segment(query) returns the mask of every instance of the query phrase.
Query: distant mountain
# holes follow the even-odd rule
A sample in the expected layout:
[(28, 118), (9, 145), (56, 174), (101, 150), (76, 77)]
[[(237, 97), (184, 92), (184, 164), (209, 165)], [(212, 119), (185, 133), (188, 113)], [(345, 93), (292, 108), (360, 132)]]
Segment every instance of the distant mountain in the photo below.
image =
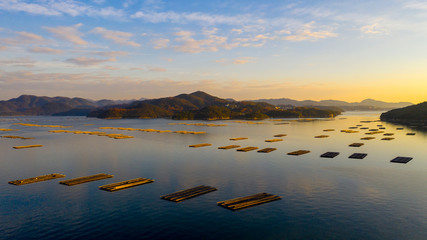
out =
[(90, 112), (99, 107), (118, 104), (121, 103), (129, 103), (129, 101), (124, 101), (104, 100), (96, 101), (80, 98), (56, 97), (37, 96), (29, 95), (20, 95), (22, 96), (5, 101), (0, 101), (0, 116), (27, 115), (73, 115), (86, 116)]
[(95, 110), (88, 115), (89, 117), (108, 118), (147, 118), (170, 117), (181, 120), (202, 119), (207, 120), (230, 119), (262, 119), (272, 117), (333, 117), (341, 113), (340, 111), (325, 109), (303, 108), (297, 108), (285, 110), (268, 103), (261, 102), (241, 101), (232, 101), (213, 96), (201, 91), (199, 91), (189, 94), (181, 94), (177, 96), (133, 102), (132, 104), (111, 107), (107, 107)]
[(389, 111), (382, 114), (381, 113), (380, 119), (384, 121), (394, 122), (401, 123), (418, 124), (423, 125), (427, 125), (427, 102), (425, 102), (415, 105), (408, 106), (403, 108), (395, 109)]
[(252, 100), (258, 102), (266, 102), (277, 106), (282, 105), (289, 105), (297, 107), (305, 106), (316, 107), (336, 107), (340, 108), (344, 110), (388, 110), (396, 108), (400, 108), (408, 106), (414, 104), (409, 102), (403, 102), (391, 103), (370, 99), (366, 99), (360, 102), (355, 102), (351, 103), (343, 101), (333, 100), (324, 100), (318, 101), (308, 100), (300, 101), (287, 98), (282, 98), (278, 99), (266, 99)]

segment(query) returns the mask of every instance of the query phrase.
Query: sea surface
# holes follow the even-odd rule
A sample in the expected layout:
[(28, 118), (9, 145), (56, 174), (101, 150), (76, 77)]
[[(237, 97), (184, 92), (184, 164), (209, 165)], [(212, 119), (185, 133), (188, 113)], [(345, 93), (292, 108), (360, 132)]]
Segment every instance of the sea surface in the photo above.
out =
[[(412, 128), (378, 121), (380, 112), (347, 112), (334, 119), (316, 119), (301, 121), (295, 119), (263, 120), (261, 125), (231, 121), (175, 121), (168, 119), (132, 119), (110, 120), (80, 117), (0, 117), (0, 128), (17, 129), (12, 132), (0, 132), (0, 136), (15, 135), (35, 138), (29, 140), (0, 138), (0, 239), (171, 239), (379, 239), (427, 239), (427, 133)], [(237, 211), (233, 211), (217, 206), (216, 202), (262, 192), (277, 194), (283, 199)], [(199, 185), (216, 186), (216, 191), (178, 203), (162, 200), (159, 196)], [(47, 132), (58, 128), (24, 126), (13, 123), (72, 126), (66, 130), (99, 131), (129, 135), (135, 138), (115, 139), (95, 135)], [(138, 177), (154, 179), (153, 183), (114, 192), (100, 191), (99, 186)], [(113, 178), (72, 186), (57, 184), (61, 180), (91, 175), (99, 173), (114, 174)], [(33, 177), (52, 173), (66, 174), (65, 178), (18, 186), (8, 184), (8, 181)], [(356, 129), (357, 133), (346, 133), (339, 131), (351, 127), (377, 129), (383, 125), (385, 133), (394, 133), (392, 141), (381, 140), (383, 134), (372, 135), (374, 140), (360, 140), (368, 130)], [(98, 129), (98, 127), (118, 127), (144, 129), (202, 131), (206, 134), (155, 133), (151, 132)], [(278, 149), (272, 153), (238, 152), (234, 149), (221, 150), (216, 147), (233, 144), (262, 148), (273, 147)], [(228, 125), (215, 127), (188, 125), (169, 125), (169, 123), (211, 123)], [(406, 164), (389, 162), (397, 156), (412, 157), (412, 161)], [(277, 134), (287, 134), (281, 142), (264, 142)], [(321, 158), (320, 155), (328, 151), (341, 153), (336, 158)], [(351, 153), (368, 153), (366, 159), (349, 159)], [(291, 156), (286, 154), (296, 150), (308, 150), (312, 152), (299, 156)], [(16, 149), (12, 146), (43, 144), (40, 148)], [(188, 145), (209, 142), (212, 146), (197, 148), (189, 148)], [(365, 143), (360, 147), (348, 147), (355, 142)], [(235, 137), (247, 137), (247, 140), (229, 141)], [(317, 135), (330, 135), (326, 138), (313, 138)], [(336, 129), (328, 133), (323, 129)], [(405, 135), (414, 131), (414, 136)]]

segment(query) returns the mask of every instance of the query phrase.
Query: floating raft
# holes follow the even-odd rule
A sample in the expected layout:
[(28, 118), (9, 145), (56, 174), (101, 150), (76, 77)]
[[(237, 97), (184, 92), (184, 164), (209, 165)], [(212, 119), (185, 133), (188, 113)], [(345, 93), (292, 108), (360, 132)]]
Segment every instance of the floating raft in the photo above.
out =
[(385, 132), (383, 131), (370, 131), (372, 132), (367, 132), (364, 134), (371, 135), (383, 133)]
[(367, 127), (361, 127), (363, 128), (359, 128), (362, 130), (370, 129)]
[(315, 138), (326, 138), (330, 136), (328, 135), (317, 135), (319, 136), (315, 136)]
[(0, 131), (19, 131), (16, 129), (6, 129), (0, 128)]
[(219, 207), (220, 206), (231, 210), (238, 210), (258, 205), (281, 199), (281, 197), (276, 195), (265, 193), (260, 193), (254, 195), (232, 199), (231, 200), (221, 201), (217, 203)]
[(335, 129), (324, 129), (323, 131), (327, 132), (330, 131), (335, 131)]
[(100, 189), (112, 192), (132, 187), (150, 183), (154, 182), (154, 180), (145, 178), (135, 178), (137, 179), (133, 179), (125, 181), (115, 183), (104, 185), (99, 187)]
[(15, 146), (12, 148), (17, 149), (32, 148), (38, 147), (42, 147), (44, 145), (28, 145), (24, 146)]
[(369, 129), (369, 131), (378, 131), (380, 129)]
[(383, 140), (389, 141), (394, 139), (396, 138), (390, 137), (387, 137), (385, 138), (380, 139)]
[(67, 180), (61, 181), (58, 183), (63, 184), (69, 186), (71, 186), (84, 183), (100, 180), (104, 179), (111, 178), (114, 176), (112, 175), (101, 173), (102, 174), (97, 174), (89, 176), (81, 177)]
[(417, 134), (415, 133), (408, 133), (405, 135), (409, 135), (412, 136)]
[(320, 157), (327, 158), (333, 158), (339, 155), (339, 152), (327, 152), (321, 155), (320, 156)]
[(241, 148), (237, 149), (237, 151), (246, 152), (258, 149), (258, 147), (243, 147), (245, 148)]
[(249, 138), (244, 137), (240, 137), (238, 138), (230, 138), (229, 140), (235, 141), (240, 140), (245, 140)]
[(352, 147), (360, 147), (364, 145), (364, 143), (353, 143), (348, 146)]
[(0, 136), (3, 138), (19, 139), (27, 140), (28, 139), (34, 139), (29, 137), (15, 136)]
[(403, 130), (405, 128), (398, 127), (400, 128), (396, 128), (396, 130)]
[(359, 127), (349, 127), (349, 129), (357, 129)]
[(278, 134), (274, 135), (274, 137), (283, 137), (288, 135), (286, 134)]
[(371, 140), (376, 138), (374, 137), (365, 137), (361, 138), (361, 140)]
[(341, 130), (341, 132), (348, 133), (358, 133), (359, 131), (344, 129), (346, 130)]
[(202, 147), (210, 146), (213, 144), (204, 143), (202, 144), (189, 145), (189, 147), (197, 148)]
[(385, 133), (382, 135), (387, 136), (393, 136), (395, 134), (393, 133)]
[(202, 185), (189, 189), (183, 190), (173, 193), (166, 195), (161, 196), (161, 199), (167, 200), (175, 202), (180, 202), (184, 200), (208, 193), (214, 191), (218, 190), (217, 189), (213, 187)]
[(363, 159), (368, 155), (364, 153), (353, 153), (353, 154), (349, 156), (349, 158), (356, 159)]
[(405, 164), (413, 159), (412, 157), (397, 157), (393, 159), (389, 162), (398, 163), (403, 163)]
[(299, 151), (295, 151), (287, 153), (287, 155), (293, 155), (297, 156), (309, 153), (311, 152), (307, 150), (297, 150)]
[(265, 148), (260, 150), (256, 151), (258, 152), (263, 153), (269, 153), (278, 149), (274, 148)]
[(56, 173), (54, 173), (52, 174), (44, 175), (31, 178), (18, 180), (7, 182), (10, 184), (17, 185), (21, 185), (34, 183), (44, 181), (65, 177), (65, 175)]
[(387, 129), (384, 127), (379, 127), (379, 129)]
[(283, 141), (283, 139), (269, 139), (265, 140), (265, 142), (276, 142)]
[(286, 122), (284, 123), (274, 123), (274, 125), (285, 125), (290, 123)]
[(224, 146), (218, 147), (218, 149), (222, 149), (226, 150), (235, 148), (239, 148), (241, 146), (239, 145), (227, 145), (229, 146)]

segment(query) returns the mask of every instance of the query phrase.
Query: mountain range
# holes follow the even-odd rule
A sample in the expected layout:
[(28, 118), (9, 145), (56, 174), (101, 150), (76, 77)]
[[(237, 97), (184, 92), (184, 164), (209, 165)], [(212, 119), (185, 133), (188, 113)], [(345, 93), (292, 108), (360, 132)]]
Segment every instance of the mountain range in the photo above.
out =
[[(0, 116), (27, 115), (71, 115), (105, 117), (114, 117), (114, 113), (119, 117), (123, 115), (131, 117), (170, 117), (176, 115), (175, 117), (179, 118), (177, 113), (181, 113), (180, 117), (184, 117), (183, 112), (187, 112), (187, 117), (194, 115), (199, 110), (211, 106), (226, 107), (241, 114), (251, 112), (264, 112), (276, 109), (276, 107), (283, 109), (292, 109), (296, 107), (314, 107), (322, 109), (334, 109), (335, 111), (352, 110), (385, 110), (404, 107), (412, 104), (407, 102), (391, 103), (367, 99), (357, 103), (351, 103), (343, 101), (330, 100), (316, 101), (309, 100), (299, 101), (286, 98), (276, 99), (262, 99), (250, 101), (236, 101), (232, 99), (222, 99), (200, 91), (189, 94), (181, 94), (173, 97), (169, 97), (154, 99), (126, 100), (111, 100), (105, 99), (96, 101), (82, 98), (53, 97), (25, 95), (5, 101), (0, 101)], [(120, 108), (121, 114), (117, 113)]]
[(300, 101), (287, 98), (280, 98), (278, 99), (265, 99), (251, 100), (257, 102), (264, 102), (272, 104), (278, 106), (282, 105), (299, 107), (303, 106), (308, 107), (337, 107), (343, 110), (348, 111), (363, 110), (361, 111), (378, 110), (387, 110), (409, 106), (414, 104), (413, 103), (407, 102), (402, 102), (392, 103), (386, 102), (370, 99), (366, 99), (360, 102), (349, 102), (334, 100), (323, 100), (319, 101), (307, 100)]

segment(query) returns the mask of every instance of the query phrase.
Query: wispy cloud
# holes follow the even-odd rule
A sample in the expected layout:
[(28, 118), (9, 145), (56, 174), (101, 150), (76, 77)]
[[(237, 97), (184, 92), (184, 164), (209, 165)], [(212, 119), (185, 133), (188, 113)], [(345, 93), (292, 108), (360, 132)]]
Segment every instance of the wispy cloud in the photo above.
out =
[(14, 67), (34, 67), (35, 63), (37, 63), (33, 60), (28, 58), (17, 58), (19, 59), (1, 60), (0, 59), (0, 64), (5, 65), (11, 66)]
[(148, 70), (152, 72), (166, 72), (167, 70), (167, 69), (159, 67), (149, 67)]
[(158, 39), (152, 40), (152, 44), (154, 45), (154, 49), (160, 49), (167, 48), (169, 46), (170, 40), (165, 38), (162, 38)]
[(16, 45), (35, 44), (47, 44), (47, 40), (41, 36), (33, 33), (25, 32), (15, 32), (16, 36), (10, 38), (6, 38), (0, 39), (0, 42), (3, 42), (4, 44), (11, 45)]
[(100, 56), (112, 57), (113, 58), (121, 56), (125, 56), (129, 54), (128, 52), (122, 51), (94, 51), (96, 52), (92, 52), (92, 54)]
[(66, 62), (75, 64), (79, 66), (90, 66), (97, 65), (103, 63), (110, 62), (114, 62), (117, 60), (114, 58), (105, 59), (93, 58), (83, 57), (85, 56), (81, 57), (79, 57), (67, 59)]
[(78, 29), (84, 24), (80, 23), (75, 25), (69, 26), (48, 27), (42, 27), (54, 35), (56, 38), (70, 42), (77, 45), (86, 45), (89, 43), (87, 42), (81, 38), (85, 34), (81, 33)]
[(219, 48), (227, 48), (227, 37), (225, 37), (214, 35), (210, 35), (203, 39), (197, 39), (193, 38), (194, 33), (189, 31), (181, 31), (174, 34), (176, 35), (175, 42), (179, 44), (174, 46), (173, 45), (173, 49), (179, 52), (192, 53), (198, 53), (207, 51), (214, 52), (218, 51)]
[(303, 25), (303, 27), (292, 34), (291, 35), (282, 37), (283, 40), (294, 41), (315, 41), (321, 39), (332, 37), (336, 37), (338, 34), (333, 32), (329, 29), (321, 30), (322, 29), (316, 30), (314, 26), (315, 22), (314, 21), (307, 24)]
[(64, 52), (63, 50), (56, 49), (45, 47), (35, 47), (28, 49), (28, 52), (36, 53), (51, 54), (60, 54)]
[(102, 36), (104, 38), (112, 41), (120, 45), (123, 45), (137, 47), (141, 46), (141, 45), (135, 42), (130, 40), (130, 39), (133, 35), (132, 33), (126, 32), (109, 30), (101, 27), (96, 27), (90, 32), (93, 33), (98, 34)]
[(254, 58), (252, 57), (240, 57), (242, 58), (238, 58), (233, 60), (233, 64), (241, 65), (244, 64), (250, 63), (254, 61)]
[(114, 7), (99, 8), (93, 7), (85, 3), (71, 0), (62, 0), (36, 1), (14, 0), (7, 0), (3, 1), (0, 1), (0, 9), (3, 10), (13, 12), (22, 12), (39, 15), (54, 16), (58, 16), (67, 15), (75, 17), (76, 16), (90, 16), (97, 17), (95, 16), (108, 17), (122, 17), (125, 15), (123, 10), (112, 8)]
[(373, 23), (373, 24), (362, 26), (360, 29), (363, 34), (368, 35), (382, 35), (387, 33), (387, 30), (382, 26), (378, 23)]
[(227, 24), (232, 25), (245, 23), (258, 21), (249, 15), (235, 15), (231, 16), (221, 15), (215, 15), (206, 13), (198, 12), (190, 12), (186, 13), (172, 11), (164, 12), (143, 11), (139, 11), (132, 15), (131, 14), (131, 18), (141, 19), (148, 22), (155, 23), (167, 22), (178, 23), (194, 23), (215, 25), (216, 24)]

